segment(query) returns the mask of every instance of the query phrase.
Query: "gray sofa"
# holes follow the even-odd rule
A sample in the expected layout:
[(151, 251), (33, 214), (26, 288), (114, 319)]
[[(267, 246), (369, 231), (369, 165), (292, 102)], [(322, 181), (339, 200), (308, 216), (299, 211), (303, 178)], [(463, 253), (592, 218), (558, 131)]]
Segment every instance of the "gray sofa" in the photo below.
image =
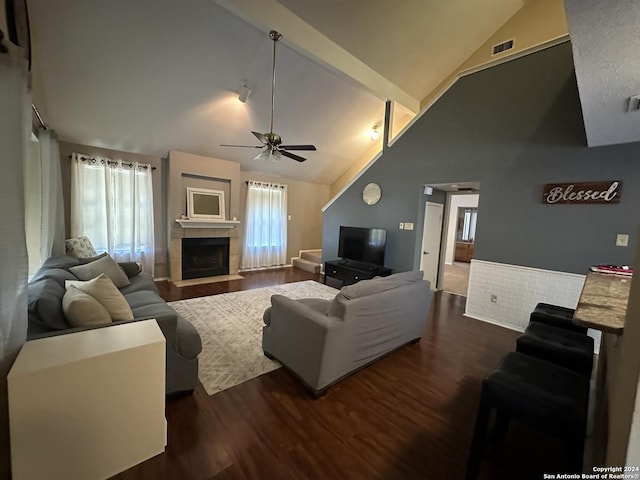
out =
[[(155, 318), (166, 340), (166, 395), (190, 392), (195, 387), (198, 376), (198, 356), (202, 348), (200, 336), (193, 326), (173, 310), (160, 296), (152, 277), (144, 272), (138, 273), (136, 269), (123, 264), (131, 285), (120, 289), (134, 315), (134, 321)], [(65, 280), (79, 280), (69, 269), (82, 263), (79, 259), (69, 256), (59, 256), (48, 259), (28, 283), (28, 340), (54, 335), (70, 333), (104, 326), (71, 328), (65, 318), (62, 308), (62, 301), (65, 291)], [(128, 322), (114, 322), (105, 326), (119, 324)]]
[(343, 287), (334, 300), (308, 299), (294, 300), (281, 295), (272, 295), (271, 306), (265, 311), (262, 344), (264, 353), (267, 357), (276, 359), (297, 376), (315, 395), (319, 395), (334, 383), (396, 349), (410, 342), (419, 340), (426, 326), (433, 296), (429, 282), (423, 279), (423, 273), (414, 271), (395, 274), (387, 277), (361, 281), (353, 285)]

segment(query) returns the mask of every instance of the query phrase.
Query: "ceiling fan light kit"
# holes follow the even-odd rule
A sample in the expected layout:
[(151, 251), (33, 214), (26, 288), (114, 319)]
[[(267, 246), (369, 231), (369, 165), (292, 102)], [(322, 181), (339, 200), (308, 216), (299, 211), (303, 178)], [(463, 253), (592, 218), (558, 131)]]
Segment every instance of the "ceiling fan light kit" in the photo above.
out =
[[(282, 156), (301, 162), (307, 159), (290, 152), (287, 150), (315, 151), (316, 147), (310, 144), (300, 145), (282, 145), (282, 138), (277, 134), (273, 132), (275, 101), (275, 96), (276, 74), (275, 70), (276, 48), (277, 43), (283, 36), (278, 32), (273, 30), (269, 32), (269, 37), (273, 42), (272, 73), (271, 106), (271, 116), (270, 131), (267, 133), (261, 133), (252, 131), (252, 134), (263, 144), (259, 146), (235, 145), (224, 144), (220, 146), (231, 147), (254, 148), (263, 148), (262, 152), (253, 158), (254, 160), (271, 161), (278, 162)], [(244, 83), (239, 93), (239, 100), (245, 102), (251, 91)], [(243, 93), (246, 88), (246, 94), (243, 101)]]

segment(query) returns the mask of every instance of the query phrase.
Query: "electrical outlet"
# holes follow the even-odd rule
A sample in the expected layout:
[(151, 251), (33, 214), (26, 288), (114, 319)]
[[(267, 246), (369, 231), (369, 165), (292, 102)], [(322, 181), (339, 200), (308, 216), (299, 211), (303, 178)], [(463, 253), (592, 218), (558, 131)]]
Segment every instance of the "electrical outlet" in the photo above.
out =
[(415, 225), (411, 222), (405, 222), (404, 225), (404, 229), (407, 230), (413, 230), (414, 226)]
[(401, 229), (401, 230), (405, 228), (404, 226), (406, 225), (402, 222), (400, 222), (399, 225), (399, 229)]
[(490, 298), (492, 303), (497, 303), (497, 295), (493, 294), (492, 294)]
[(624, 247), (628, 246), (628, 243), (629, 235), (625, 234), (618, 234), (616, 238), (616, 246), (620, 246)]

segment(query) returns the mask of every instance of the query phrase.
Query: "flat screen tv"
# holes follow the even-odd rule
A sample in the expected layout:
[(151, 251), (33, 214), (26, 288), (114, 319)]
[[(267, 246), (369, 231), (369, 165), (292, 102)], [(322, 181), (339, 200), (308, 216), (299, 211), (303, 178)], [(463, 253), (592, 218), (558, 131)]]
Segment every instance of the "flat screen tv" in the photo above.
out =
[(343, 259), (358, 261), (383, 266), (384, 260), (386, 241), (386, 230), (377, 228), (368, 228), (340, 226), (339, 243), (339, 248), (338, 255)]

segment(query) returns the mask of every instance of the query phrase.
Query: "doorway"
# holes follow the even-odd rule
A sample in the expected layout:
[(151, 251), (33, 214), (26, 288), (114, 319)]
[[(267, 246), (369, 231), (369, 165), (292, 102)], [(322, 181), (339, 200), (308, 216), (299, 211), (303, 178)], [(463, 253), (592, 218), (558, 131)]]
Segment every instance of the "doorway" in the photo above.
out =
[[(430, 281), (432, 288), (467, 297), (471, 262), (474, 256), (480, 185), (480, 182), (460, 182), (448, 184), (425, 184), (425, 194), (429, 196), (429, 201), (426, 202), (420, 266), (424, 273), (424, 278)], [(437, 255), (432, 254), (437, 247)], [(439, 215), (441, 220), (436, 221)]]
[(442, 286), (443, 290), (461, 296), (467, 296), (468, 290), (470, 267), (474, 254), (479, 196), (476, 192), (472, 193), (458, 191), (448, 193), (447, 197), (447, 239), (445, 247), (443, 279)]
[(444, 206), (441, 204), (427, 201), (425, 208), (425, 215), (423, 228), (422, 249), (420, 268), (424, 273), (424, 279), (430, 282), (432, 290), (436, 290), (438, 276), (441, 247), (441, 242)]

